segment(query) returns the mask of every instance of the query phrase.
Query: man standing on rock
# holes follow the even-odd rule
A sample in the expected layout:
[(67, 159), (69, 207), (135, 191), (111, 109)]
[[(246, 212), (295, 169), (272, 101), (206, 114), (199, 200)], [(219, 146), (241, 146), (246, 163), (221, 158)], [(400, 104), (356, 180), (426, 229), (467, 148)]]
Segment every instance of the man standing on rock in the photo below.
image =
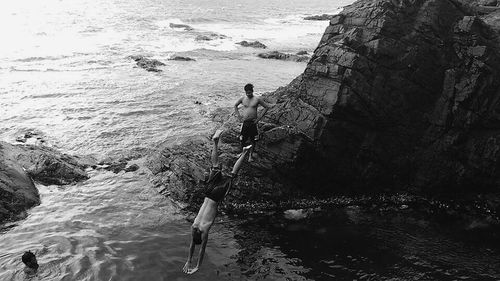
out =
[[(249, 156), (248, 160), (249, 162), (253, 161), (253, 152), (255, 145), (255, 139), (258, 134), (257, 124), (262, 118), (266, 113), (267, 111), (272, 105), (266, 102), (260, 97), (253, 95), (253, 84), (247, 84), (244, 88), (246, 95), (238, 99), (234, 106), (236, 115), (240, 119), (238, 120), (243, 121), (240, 136), (241, 146), (242, 148), (246, 146), (248, 141), (252, 146), (249, 152)], [(259, 105), (265, 108), (260, 117), (258, 117), (257, 110)], [(238, 107), (241, 103), (243, 106), (243, 112), (244, 113), (240, 114)]]

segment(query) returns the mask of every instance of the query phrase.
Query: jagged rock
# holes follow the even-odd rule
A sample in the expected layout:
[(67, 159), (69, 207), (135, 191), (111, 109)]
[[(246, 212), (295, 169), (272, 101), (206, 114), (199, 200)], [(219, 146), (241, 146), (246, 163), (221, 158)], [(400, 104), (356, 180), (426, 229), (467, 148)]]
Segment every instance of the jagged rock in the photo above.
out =
[(190, 31), (195, 29), (191, 27), (191, 26), (183, 24), (179, 24), (171, 23), (169, 25), (170, 28), (182, 28), (187, 31)]
[(162, 62), (155, 59), (150, 59), (140, 55), (133, 55), (129, 57), (134, 60), (138, 66), (148, 71), (155, 72), (160, 72), (163, 70), (157, 69), (158, 66), (162, 66), (166, 65)]
[(195, 59), (188, 57), (178, 56), (174, 56), (170, 58), (169, 59), (169, 60), (182, 61), (195, 61)]
[(29, 208), (40, 203), (40, 199), (38, 191), (33, 182), (16, 160), (12, 158), (12, 156), (9, 151), (9, 147), (5, 147), (5, 143), (0, 142), (0, 223), (10, 220)]
[(323, 14), (321, 15), (316, 15), (304, 17), (304, 20), (309, 20), (320, 21), (324, 21), (331, 20), (332, 17), (334, 17), (334, 15)]
[(245, 47), (260, 48), (265, 49), (268, 47), (262, 43), (258, 41), (249, 42), (247, 41), (242, 41), (237, 43), (235, 43)]
[(259, 53), (257, 56), (261, 58), (268, 59), (287, 60), (292, 61), (301, 62), (309, 60), (309, 56), (305, 55), (297, 55), (284, 53), (277, 51), (270, 51), (272, 52), (263, 53)]

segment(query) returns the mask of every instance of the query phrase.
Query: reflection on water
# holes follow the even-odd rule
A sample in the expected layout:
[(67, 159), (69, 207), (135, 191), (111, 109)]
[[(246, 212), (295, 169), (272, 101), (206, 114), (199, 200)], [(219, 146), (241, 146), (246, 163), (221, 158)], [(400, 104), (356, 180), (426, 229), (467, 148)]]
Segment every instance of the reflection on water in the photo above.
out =
[[(176, 204), (158, 194), (150, 185), (145, 172), (141, 169), (133, 173), (91, 172), (91, 179), (81, 183), (62, 187), (50, 186), (39, 186), (43, 204), (30, 210), (26, 219), (2, 227), (0, 231), (0, 280), (242, 280), (496, 280), (500, 279), (500, 252), (493, 241), (477, 241), (452, 225), (444, 225), (408, 212), (381, 216), (366, 212), (356, 206), (326, 210), (290, 211), (241, 217), (220, 215), (211, 231), (205, 261), (200, 271), (190, 277), (180, 271), (186, 259), (190, 233), (190, 223), (185, 219), (192, 215), (180, 211)], [(40, 268), (35, 276), (24, 273), (20, 256), (27, 250), (36, 251)]]

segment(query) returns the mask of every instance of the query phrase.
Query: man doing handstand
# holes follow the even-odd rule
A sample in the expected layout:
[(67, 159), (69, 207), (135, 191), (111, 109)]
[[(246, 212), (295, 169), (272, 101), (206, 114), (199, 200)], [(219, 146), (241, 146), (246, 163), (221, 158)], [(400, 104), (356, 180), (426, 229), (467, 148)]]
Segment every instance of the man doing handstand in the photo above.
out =
[[(192, 233), (192, 239), (190, 245), (188, 258), (183, 268), (183, 273), (192, 274), (198, 270), (202, 263), (208, 239), (208, 234), (217, 214), (217, 209), (218, 205), (225, 197), (232, 185), (235, 177), (243, 162), (248, 150), (251, 148), (251, 145), (243, 148), (243, 152), (235, 163), (232, 170), (231, 174), (227, 176), (222, 175), (221, 166), (222, 166), (219, 160), (218, 145), (222, 130), (217, 130), (212, 138), (213, 146), (211, 156), (211, 162), (212, 166), (210, 170), (210, 174), (207, 183), (207, 189), (204, 201), (191, 227)], [(201, 244), (197, 263), (195, 267), (192, 267), (192, 258), (197, 244)]]

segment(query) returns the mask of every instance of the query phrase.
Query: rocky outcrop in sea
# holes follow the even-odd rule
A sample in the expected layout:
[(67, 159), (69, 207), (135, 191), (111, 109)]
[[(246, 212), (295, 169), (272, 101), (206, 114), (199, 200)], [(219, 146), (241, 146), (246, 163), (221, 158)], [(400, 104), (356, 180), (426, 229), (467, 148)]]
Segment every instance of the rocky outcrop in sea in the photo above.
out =
[(243, 41), (237, 43), (235, 43), (244, 47), (248, 47), (257, 48), (266, 49), (267, 47), (266, 45), (258, 41), (249, 42), (245, 40)]
[(150, 59), (145, 57), (141, 55), (134, 55), (129, 57), (134, 60), (139, 67), (151, 72), (160, 72), (163, 70), (156, 68), (160, 66), (164, 66), (166, 65), (162, 62), (155, 59)]

